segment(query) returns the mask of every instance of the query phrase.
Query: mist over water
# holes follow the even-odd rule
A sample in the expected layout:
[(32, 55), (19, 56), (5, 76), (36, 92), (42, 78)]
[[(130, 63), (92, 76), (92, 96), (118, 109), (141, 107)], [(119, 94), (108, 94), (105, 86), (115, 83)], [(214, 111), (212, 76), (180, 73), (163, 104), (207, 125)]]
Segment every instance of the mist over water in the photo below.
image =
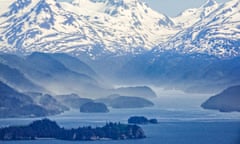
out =
[[(67, 111), (59, 115), (54, 116), (50, 116), (49, 118), (55, 120), (64, 126), (71, 127), (82, 125), (82, 126), (87, 125), (100, 125), (104, 124), (109, 121), (120, 122), (126, 123), (128, 118), (131, 116), (138, 115), (145, 116), (151, 118), (157, 118), (161, 122), (168, 122), (191, 121), (229, 121), (233, 120), (236, 121), (240, 120), (240, 113), (236, 112), (226, 113), (222, 113), (218, 111), (201, 109), (200, 105), (207, 99), (215, 94), (196, 94), (186, 93), (182, 91), (178, 90), (170, 89), (167, 90), (163, 88), (151, 86), (151, 87), (156, 93), (158, 97), (151, 98), (147, 98), (154, 103), (153, 107), (146, 108), (126, 109), (116, 109), (110, 108), (110, 113), (80, 113), (78, 109)], [(32, 121), (38, 119), (42, 118), (8, 118), (6, 119), (0, 119), (0, 127), (8, 125), (15, 125), (26, 124)]]
[[(240, 144), (240, 76), (239, 25), (239, 0), (233, 0), (219, 5), (212, 0), (208, 0), (201, 8), (189, 9), (177, 17), (172, 18), (156, 13), (149, 7), (139, 1), (94, 0), (76, 1), (72, 5), (67, 3), (57, 3), (53, 0), (39, 1), (25, 1), (17, 0), (4, 9), (4, 13), (0, 18), (0, 40), (1, 44), (0, 65), (0, 127), (27, 125), (33, 121), (45, 118), (55, 121), (62, 127), (68, 129), (89, 126), (95, 127), (102, 126), (109, 122), (127, 123), (130, 116), (143, 116), (149, 119), (158, 120), (158, 124), (141, 125), (147, 137), (147, 139), (118, 141), (107, 140), (103, 141), (87, 141), (75, 142), (50, 139), (31, 141), (0, 141), (0, 144), (68, 144), (72, 143), (95, 144), (201, 144)], [(4, 135), (0, 131), (0, 137), (14, 139), (7, 131)], [(90, 113), (92, 112), (109, 112), (107, 113)], [(82, 111), (86, 106), (88, 110)]]
[[(184, 110), (197, 109), (201, 110), (202, 108), (199, 106), (210, 97), (215, 95), (218, 93), (207, 93), (209, 94), (203, 93), (188, 93), (181, 90), (176, 89), (172, 88), (173, 89), (167, 88), (165, 88), (152, 85), (148, 85), (146, 86), (150, 88), (156, 93), (157, 97), (153, 98), (147, 98), (151, 100), (152, 100), (157, 108), (162, 109), (182, 109)], [(140, 85), (115, 85), (114, 88), (127, 87), (135, 87)]]
[(187, 93), (180, 90), (172, 89), (167, 89), (151, 86), (152, 89), (156, 92), (158, 96), (156, 100), (155, 101), (156, 105), (160, 107), (161, 108), (186, 109), (186, 110), (188, 109), (199, 108), (200, 110), (200, 105), (211, 96), (216, 95), (214, 94), (207, 94), (191, 93)]
[[(0, 143), (5, 144), (12, 144), (16, 143), (23, 144), (70, 144), (74, 143), (93, 144), (160, 144), (192, 144), (194, 141), (194, 144), (238, 144), (238, 139), (240, 135), (240, 114), (236, 112), (228, 113), (222, 113), (217, 111), (205, 110), (200, 107), (201, 103), (213, 94), (190, 94), (177, 90), (168, 90), (156, 87), (150, 87), (157, 93), (157, 97), (151, 99), (155, 105), (154, 107), (137, 109), (110, 109), (109, 113), (94, 114), (88, 113), (81, 113), (77, 110), (68, 111), (59, 115), (47, 117), (54, 120), (61, 126), (67, 128), (75, 128), (79, 126), (91, 126), (95, 127), (104, 125), (107, 122), (116, 122), (127, 123), (127, 119), (131, 116), (144, 116), (150, 118), (157, 118), (160, 123), (156, 125), (143, 125), (141, 126), (144, 130), (148, 138), (140, 140), (108, 141), (87, 141), (75, 142), (55, 140), (20, 141), (5, 141)], [(23, 125), (31, 123), (32, 121), (40, 118), (10, 118), (6, 119), (0, 119), (0, 127), (12, 125)]]

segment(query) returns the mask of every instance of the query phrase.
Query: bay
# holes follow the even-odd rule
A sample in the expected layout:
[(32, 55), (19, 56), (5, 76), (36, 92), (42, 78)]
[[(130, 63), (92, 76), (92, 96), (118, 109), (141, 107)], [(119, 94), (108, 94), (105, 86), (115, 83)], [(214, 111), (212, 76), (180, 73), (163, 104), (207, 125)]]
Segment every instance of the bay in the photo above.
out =
[[(131, 116), (144, 116), (148, 118), (157, 118), (160, 124), (141, 125), (147, 137), (148, 138), (136, 140), (126, 140), (114, 141), (110, 140), (94, 141), (66, 141), (49, 139), (47, 140), (23, 141), (0, 141), (1, 144), (75, 144), (79, 143), (84, 144), (240, 144), (240, 113), (236, 112), (228, 113), (223, 113), (216, 111), (201, 109), (200, 104), (209, 97), (209, 95), (203, 96), (195, 95), (191, 94), (191, 95), (171, 93), (163, 96), (159, 95), (158, 98), (152, 99), (156, 105), (150, 108), (136, 109), (110, 109), (109, 113), (97, 114), (80, 113), (79, 110), (72, 110), (59, 115), (47, 117), (57, 122), (62, 127), (69, 128), (75, 128), (81, 126), (90, 126), (95, 127), (104, 125), (107, 122), (116, 122), (127, 123), (127, 119)], [(4, 127), (12, 125), (25, 125), (30, 123), (35, 120), (43, 118), (9, 118), (7, 119), (0, 119), (0, 127)]]

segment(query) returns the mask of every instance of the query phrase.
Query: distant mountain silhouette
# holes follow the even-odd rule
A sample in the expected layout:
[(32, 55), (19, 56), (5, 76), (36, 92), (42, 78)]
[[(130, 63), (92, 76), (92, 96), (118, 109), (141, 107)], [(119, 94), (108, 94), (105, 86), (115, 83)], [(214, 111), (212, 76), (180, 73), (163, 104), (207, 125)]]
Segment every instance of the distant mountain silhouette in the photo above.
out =
[(34, 104), (33, 100), (28, 96), (18, 92), (12, 88), (5, 84), (0, 81), (0, 117), (24, 117), (29, 117), (44, 116), (48, 115), (48, 111), (44, 108), (38, 105)]
[(58, 100), (62, 103), (71, 108), (78, 109), (84, 104), (89, 102), (93, 102), (93, 100), (88, 98), (81, 98), (76, 94), (67, 94), (69, 95), (65, 94), (67, 95), (57, 95), (56, 98)]
[(12, 87), (20, 91), (38, 91), (40, 92), (45, 90), (41, 87), (37, 85), (31, 81), (22, 73), (17, 69), (15, 68), (11, 68), (10, 66), (0, 63), (0, 67), (1, 71), (0, 72), (0, 80), (6, 83)]
[(94, 102), (90, 102), (83, 104), (80, 108), (80, 112), (87, 113), (105, 113), (109, 112), (109, 110), (105, 104), (104, 103)]
[(39, 117), (52, 115), (59, 114), (67, 110), (69, 109), (58, 102), (52, 96), (48, 95), (44, 95), (40, 93), (21, 93), (10, 87), (4, 83), (0, 81), (0, 118), (15, 117)]
[(104, 103), (109, 106), (113, 108), (139, 108), (150, 107), (154, 105), (153, 102), (150, 101), (144, 98), (138, 97), (127, 96), (123, 96), (115, 94), (116, 95), (111, 95), (105, 98), (97, 99), (96, 101)]
[(10, 75), (11, 79), (15, 85), (14, 80), (16, 81), (21, 78), (23, 86), (31, 88), (25, 89), (23, 90), (27, 91), (36, 91), (28, 85), (32, 84), (30, 82), (26, 83), (27, 79), (33, 83), (32, 86), (33, 87), (37, 85), (44, 88), (48, 92), (52, 92), (57, 94), (68, 93), (77, 93), (84, 96), (95, 96), (95, 90), (93, 89), (102, 90), (100, 85), (95, 78), (97, 78), (96, 73), (88, 66), (76, 58), (70, 56), (66, 54), (51, 54), (35, 52), (28, 56), (22, 57), (15, 55), (5, 54), (1, 54), (0, 57), (4, 63), (5, 67), (4, 66), (4, 71), (9, 71), (14, 72), (19, 75), (23, 75), (22, 77), (18, 76), (14, 77), (8, 73)]
[(206, 109), (211, 109), (218, 110), (222, 112), (231, 112), (236, 111), (240, 112), (240, 86), (234, 86), (226, 89), (222, 92), (216, 95), (211, 97), (205, 102), (204, 102), (201, 106)]

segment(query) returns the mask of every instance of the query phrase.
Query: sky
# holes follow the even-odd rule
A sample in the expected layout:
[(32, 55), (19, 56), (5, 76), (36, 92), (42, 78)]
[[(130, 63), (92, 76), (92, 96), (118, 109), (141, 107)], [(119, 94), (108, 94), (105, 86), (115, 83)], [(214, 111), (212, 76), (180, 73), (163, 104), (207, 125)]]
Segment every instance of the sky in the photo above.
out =
[[(184, 10), (190, 8), (197, 8), (204, 4), (207, 0), (141, 0), (144, 1), (153, 9), (165, 14), (169, 16), (176, 16)], [(229, 1), (230, 0), (215, 0), (219, 3), (221, 3)]]
[[(180, 13), (186, 9), (191, 8), (197, 8), (204, 4), (207, 0), (140, 0), (146, 2), (151, 8), (159, 12), (167, 15), (172, 17), (176, 16)], [(215, 0), (219, 3), (221, 3), (226, 2), (231, 0)], [(59, 0), (62, 1), (72, 1), (70, 0)]]

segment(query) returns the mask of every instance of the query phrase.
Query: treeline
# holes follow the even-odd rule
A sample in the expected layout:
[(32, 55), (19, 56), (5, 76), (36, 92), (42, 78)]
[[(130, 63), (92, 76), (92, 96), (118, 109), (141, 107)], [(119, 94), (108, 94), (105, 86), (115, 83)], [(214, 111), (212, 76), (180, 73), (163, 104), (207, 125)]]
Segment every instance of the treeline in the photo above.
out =
[(143, 116), (133, 116), (129, 118), (128, 121), (129, 124), (158, 124), (158, 120), (156, 119), (149, 119)]
[(145, 138), (145, 136), (144, 132), (141, 127), (140, 127), (136, 125), (129, 125), (118, 123), (107, 123), (105, 126), (101, 127), (92, 128), (91, 126), (85, 127), (80, 127), (76, 129), (67, 129), (59, 127), (59, 125), (55, 122), (48, 119), (44, 119), (42, 120), (38, 120), (26, 126), (15, 126), (3, 128), (0, 129), (0, 140), (32, 140), (44, 138), (49, 138), (65, 140), (90, 140), (111, 139), (115, 140), (130, 139), (136, 139)]

